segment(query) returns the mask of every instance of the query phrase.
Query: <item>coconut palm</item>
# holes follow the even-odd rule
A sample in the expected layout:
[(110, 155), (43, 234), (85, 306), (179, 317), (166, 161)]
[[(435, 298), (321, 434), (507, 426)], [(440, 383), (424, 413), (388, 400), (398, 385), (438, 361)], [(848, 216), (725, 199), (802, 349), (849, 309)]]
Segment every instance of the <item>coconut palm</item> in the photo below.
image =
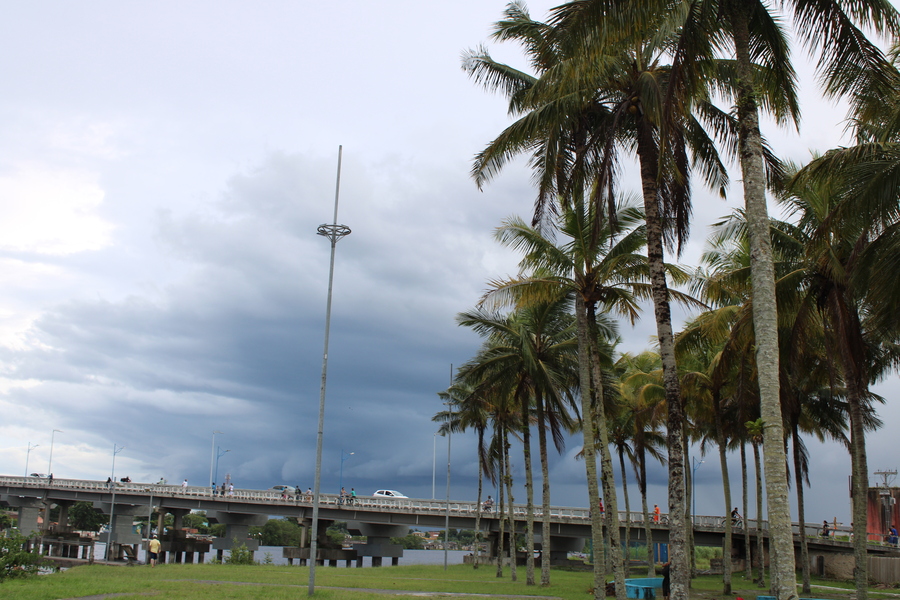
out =
[[(691, 163), (688, 147), (709, 181), (720, 189), (726, 180), (724, 167), (719, 163), (712, 144), (692, 112), (690, 93), (697, 91), (702, 77), (685, 78), (677, 95), (666, 87), (670, 70), (662, 60), (680, 30), (671, 19), (669, 28), (644, 22), (648, 43), (637, 36), (610, 37), (615, 28), (581, 17), (577, 8), (588, 3), (574, 3), (560, 7), (552, 30), (545, 25), (527, 27), (526, 45), (539, 76), (528, 78), (490, 61), (468, 59), (469, 70), (492, 89), (501, 89), (511, 97), (511, 112), (524, 115), (509, 127), (477, 157), (473, 172), (480, 183), (493, 176), (513, 155), (530, 150), (539, 186), (539, 203), (554, 192), (564, 205), (589, 187), (599, 209), (603, 199), (608, 207), (614, 196), (613, 174), (619, 150), (637, 148), (640, 159), (648, 233), (652, 289), (669, 395), (670, 475), (670, 508), (675, 507), (670, 539), (675, 570), (674, 596), (683, 595), (683, 542), (685, 523), (679, 512), (684, 503), (682, 440), (683, 424), (674, 359), (671, 350), (672, 329), (662, 248), (664, 239), (683, 241), (686, 236)], [(704, 112), (724, 129), (728, 119), (706, 102)], [(582, 376), (598, 378), (599, 368), (587, 364)], [(663, 215), (673, 227), (663, 229)], [(588, 345), (592, 337), (584, 333), (583, 342)]]
[[(798, 227), (807, 234), (810, 241), (806, 248), (809, 302), (816, 307), (824, 320), (828, 346), (839, 350), (832, 358), (841, 372), (849, 416), (854, 498), (853, 506), (854, 548), (857, 569), (866, 572), (866, 542), (856, 538), (865, 536), (867, 519), (865, 498), (867, 493), (868, 470), (865, 443), (865, 430), (870, 424), (871, 402), (875, 398), (868, 389), (869, 383), (878, 379), (896, 362), (895, 340), (900, 328), (895, 316), (885, 319), (880, 298), (898, 293), (896, 280), (884, 266), (894, 264), (900, 237), (900, 227), (896, 220), (883, 220), (883, 215), (855, 214), (851, 211), (859, 209), (854, 189), (848, 188), (837, 171), (824, 178), (802, 173), (790, 183), (785, 201), (793, 213), (799, 216)], [(857, 572), (857, 589), (867, 590), (866, 580), (861, 581)]]
[[(507, 390), (519, 408), (520, 427), (526, 447), (526, 474), (530, 471), (530, 431), (532, 415), (537, 419), (544, 489), (545, 521), (549, 515), (549, 463), (547, 455), (546, 432), (549, 429), (560, 448), (563, 433), (574, 428), (571, 415), (572, 405), (569, 389), (573, 388), (576, 360), (575, 354), (576, 348), (570, 302), (561, 294), (555, 299), (523, 305), (508, 315), (478, 309), (459, 315), (458, 323), (471, 328), (489, 339), (489, 343), (469, 368), (469, 372), (494, 386)], [(544, 554), (549, 554), (549, 526), (542, 527), (542, 548)], [(533, 526), (529, 526), (529, 546), (533, 548)], [(529, 508), (530, 521), (533, 521), (533, 509)], [(529, 493), (529, 504), (534, 503)]]
[[(766, 423), (764, 448), (771, 537), (775, 555), (774, 592), (780, 600), (796, 597), (791, 525), (784, 461), (783, 436), (779, 403), (777, 313), (773, 257), (769, 243), (769, 222), (766, 205), (763, 148), (759, 124), (760, 89), (773, 82), (761, 81), (753, 75), (753, 59), (769, 61), (773, 73), (781, 73), (781, 89), (792, 90), (793, 73), (790, 67), (786, 38), (769, 12), (768, 5), (760, 0), (709, 0), (708, 4), (716, 7), (727, 38), (729, 53), (733, 51), (738, 82), (735, 99), (740, 130), (739, 148), (745, 203), (750, 232), (754, 305), (754, 326), (756, 337), (762, 417)], [(819, 53), (819, 66), (824, 76), (827, 92), (833, 95), (851, 92), (877, 79), (878, 68), (884, 61), (881, 52), (862, 35), (857, 25), (872, 26), (880, 30), (900, 31), (896, 12), (887, 0), (862, 0), (850, 3), (839, 0), (812, 2), (805, 0), (787, 0), (783, 3), (793, 11), (795, 31), (805, 44)], [(864, 566), (856, 571), (858, 599), (866, 598), (866, 570)], [(782, 106), (781, 118), (798, 115), (797, 105), (793, 103)], [(854, 516), (857, 540), (865, 536), (864, 524)]]
[[(595, 440), (601, 439), (605, 428), (605, 414), (597, 409), (603, 396), (602, 369), (596, 370), (602, 356), (599, 339), (611, 337), (611, 332), (600, 336), (599, 330), (609, 328), (608, 323), (598, 328), (597, 304), (632, 317), (637, 314), (637, 299), (646, 296), (647, 286), (642, 281), (646, 276), (646, 259), (638, 252), (644, 244), (643, 229), (637, 226), (641, 219), (639, 211), (628, 205), (617, 211), (617, 219), (623, 231), (620, 237), (613, 237), (610, 226), (595, 232), (596, 211), (582, 202), (563, 209), (558, 221), (558, 234), (566, 240), (557, 244), (553, 238), (515, 218), (507, 220), (498, 230), (497, 237), (504, 244), (524, 252), (520, 276), (491, 282), (493, 288), (484, 299), (485, 303), (517, 303), (526, 305), (538, 299), (562, 294), (575, 295), (578, 308), (579, 360), (586, 360), (587, 373), (582, 373), (589, 383), (578, 386), (582, 393), (582, 427), (585, 438), (584, 454), (587, 465), (590, 505), (594, 505), (599, 494), (593, 456)], [(610, 533), (618, 539), (617, 509), (608, 450), (602, 441), (599, 445), (604, 475), (603, 482), (610, 518), (616, 519), (609, 527)], [(592, 515), (594, 522), (595, 551), (601, 549), (602, 522), (595, 510)], [(683, 277), (685, 273), (672, 269), (676, 276)], [(617, 553), (617, 544), (613, 544), (610, 552)], [(614, 553), (614, 564), (620, 564)], [(543, 513), (549, 515), (549, 505)]]
[(633, 464), (641, 498), (642, 514), (642, 522), (644, 526), (644, 537), (647, 541), (648, 577), (655, 577), (655, 564), (653, 557), (651, 521), (647, 497), (647, 458), (665, 464), (666, 460), (661, 450), (666, 444), (665, 436), (659, 432), (659, 426), (665, 421), (664, 412), (660, 407), (664, 404), (665, 394), (662, 379), (661, 361), (657, 353), (646, 351), (637, 355), (623, 354), (617, 361), (617, 371), (621, 373), (619, 391), (623, 404), (630, 415), (630, 422), (632, 426)]
[[(483, 477), (487, 475), (493, 484), (497, 482), (487, 454), (488, 450), (485, 444), (485, 434), (488, 429), (492, 391), (488, 385), (482, 385), (472, 376), (468, 368), (462, 368), (457, 371), (454, 384), (447, 390), (438, 394), (442, 401), (448, 404), (448, 410), (437, 413), (431, 420), (442, 423), (439, 433), (459, 433), (472, 429), (476, 431), (478, 463), (478, 478), (476, 506), (482, 506)], [(481, 529), (480, 524), (482, 512), (476, 511), (475, 524), (476, 537), (473, 558), (473, 570), (479, 567)]]

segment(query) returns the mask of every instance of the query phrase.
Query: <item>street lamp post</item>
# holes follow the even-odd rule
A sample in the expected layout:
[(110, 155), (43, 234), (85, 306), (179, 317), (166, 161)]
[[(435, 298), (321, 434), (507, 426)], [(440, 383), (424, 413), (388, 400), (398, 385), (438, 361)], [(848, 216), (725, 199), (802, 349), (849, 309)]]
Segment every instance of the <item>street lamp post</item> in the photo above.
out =
[(336, 246), (338, 241), (351, 233), (350, 228), (337, 222), (341, 169), (342, 145), (339, 149), (334, 208), (334, 219), (332, 224), (322, 224), (317, 227), (317, 234), (328, 238), (331, 246), (329, 275), (326, 308), (323, 359), (320, 392), (317, 433), (312, 515), (309, 566), (308, 595), (313, 596), (315, 588), (315, 571), (318, 547), (318, 539), (319, 502), (324, 425), (328, 352), (329, 346), (332, 297)]
[(124, 447), (118, 447), (115, 443), (112, 460), (112, 470), (111, 477), (112, 495), (110, 511), (110, 516), (109, 529), (107, 539), (107, 543), (105, 555), (105, 560), (109, 563), (109, 556), (113, 541), (115, 529), (115, 521), (114, 517), (115, 499), (116, 484), (115, 475), (115, 458), (117, 454), (124, 450)]
[(36, 445), (32, 446), (30, 442), (28, 442), (28, 447), (26, 455), (25, 474), (26, 478), (29, 474), (28, 471), (29, 471), (28, 467), (30, 454), (31, 450), (32, 450), (40, 445)]
[[(444, 571), (448, 570), (449, 527), (450, 505), (451, 466), (451, 449), (452, 429), (448, 425), (447, 432), (448, 445), (447, 456), (447, 483), (446, 500), (445, 523), (444, 565)], [(452, 423), (452, 405), (448, 400), (447, 404), (450, 415), (449, 423)], [(453, 385), (453, 367), (451, 363), (450, 368), (450, 384)]]
[(212, 433), (211, 455), (210, 470), (209, 487), (211, 488), (214, 480), (213, 477), (213, 473), (215, 458), (216, 447), (215, 446), (215, 438), (216, 434), (222, 434), (224, 433), (215, 429)]
[(47, 476), (52, 475), (52, 461), (53, 449), (55, 438), (55, 433), (58, 432), (62, 433), (62, 431), (57, 429), (53, 429), (51, 436), (50, 456), (49, 456)]
[(439, 434), (438, 432), (435, 432), (433, 436), (433, 466), (432, 489), (432, 501), (436, 498), (435, 486), (436, 478), (436, 439)]
[[(219, 448), (218, 446), (217, 451), (215, 465), (215, 477), (212, 481), (214, 482), (218, 480), (218, 474), (217, 476), (219, 459), (231, 450), (227, 449), (222, 451), (220, 446)], [(212, 487), (212, 482), (210, 486)], [(215, 491), (213, 489), (213, 494)]]
[(696, 478), (696, 472), (700, 465), (706, 461), (701, 460), (697, 461), (696, 457), (692, 457), (693, 465), (692, 471), (691, 488), (692, 486), (691, 494), (693, 499), (692, 522), (695, 520), (696, 514), (696, 496), (695, 492), (696, 484), (695, 482)]
[[(346, 454), (342, 448), (341, 453), (341, 458), (340, 475), (339, 482), (340, 490), (343, 490), (343, 465), (345, 461), (355, 454), (355, 452), (351, 452)], [(343, 498), (340, 499), (343, 500)]]

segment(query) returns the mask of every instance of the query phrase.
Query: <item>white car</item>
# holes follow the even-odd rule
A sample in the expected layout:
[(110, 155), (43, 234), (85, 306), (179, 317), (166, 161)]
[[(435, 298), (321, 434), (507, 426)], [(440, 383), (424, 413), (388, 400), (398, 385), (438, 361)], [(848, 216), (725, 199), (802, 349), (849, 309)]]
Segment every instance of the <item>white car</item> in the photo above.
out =
[(407, 496), (397, 491), (393, 490), (378, 490), (372, 494), (375, 497), (403, 498), (408, 498)]
[(292, 495), (296, 493), (296, 488), (292, 486), (288, 485), (277, 485), (270, 488), (270, 491), (280, 492), (284, 494)]

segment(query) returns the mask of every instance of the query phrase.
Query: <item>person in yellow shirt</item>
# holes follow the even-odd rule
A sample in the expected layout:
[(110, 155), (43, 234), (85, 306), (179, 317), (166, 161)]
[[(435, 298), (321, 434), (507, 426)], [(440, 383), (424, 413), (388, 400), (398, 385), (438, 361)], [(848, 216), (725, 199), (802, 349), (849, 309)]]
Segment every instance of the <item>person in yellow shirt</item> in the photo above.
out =
[(154, 534), (149, 544), (149, 558), (151, 567), (155, 567), (157, 562), (161, 546), (161, 544), (158, 539), (156, 534)]

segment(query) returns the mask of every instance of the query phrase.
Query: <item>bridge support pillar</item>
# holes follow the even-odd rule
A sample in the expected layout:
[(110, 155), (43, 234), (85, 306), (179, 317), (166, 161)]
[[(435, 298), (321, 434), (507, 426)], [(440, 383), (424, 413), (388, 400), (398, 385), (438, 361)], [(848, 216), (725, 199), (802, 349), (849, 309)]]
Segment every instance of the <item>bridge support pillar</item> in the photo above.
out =
[(567, 565), (571, 562), (567, 555), (571, 552), (580, 552), (584, 547), (585, 542), (584, 538), (565, 537), (557, 536), (550, 536), (550, 563), (553, 565)]
[(358, 521), (348, 521), (347, 525), (348, 531), (354, 534), (367, 536), (367, 544), (354, 546), (359, 557), (367, 556), (371, 557), (373, 567), (381, 566), (384, 557), (390, 557), (392, 566), (399, 565), (399, 559), (403, 554), (403, 545), (390, 543), (390, 537), (405, 537), (409, 532), (409, 527), (405, 525), (365, 523)]
[[(108, 550), (107, 554), (108, 560), (125, 560), (126, 554), (134, 557), (141, 542), (141, 535), (134, 532), (132, 525), (135, 515), (146, 513), (146, 507), (141, 505), (115, 503), (114, 510), (111, 502), (94, 502), (94, 507), (108, 515), (112, 512), (113, 516), (108, 531), (100, 534), (98, 541), (108, 544)], [(130, 551), (123, 549), (124, 545), (131, 546)]]
[[(39, 498), (33, 498), (9, 495), (1, 495), (0, 500), (11, 507), (18, 508), (18, 527), (19, 531), (22, 535), (27, 536), (32, 532), (37, 534), (41, 533), (41, 527), (38, 522), (41, 513), (46, 507), (43, 499)], [(48, 525), (49, 519), (44, 519), (44, 526)]]
[(222, 560), (224, 555), (224, 550), (232, 550), (235, 541), (246, 546), (247, 550), (253, 552), (257, 550), (259, 546), (258, 540), (249, 538), (249, 526), (263, 526), (269, 520), (267, 515), (240, 513), (221, 511), (213, 511), (207, 515), (210, 523), (214, 522), (226, 524), (226, 536), (214, 538), (212, 547), (216, 550), (217, 559)]

